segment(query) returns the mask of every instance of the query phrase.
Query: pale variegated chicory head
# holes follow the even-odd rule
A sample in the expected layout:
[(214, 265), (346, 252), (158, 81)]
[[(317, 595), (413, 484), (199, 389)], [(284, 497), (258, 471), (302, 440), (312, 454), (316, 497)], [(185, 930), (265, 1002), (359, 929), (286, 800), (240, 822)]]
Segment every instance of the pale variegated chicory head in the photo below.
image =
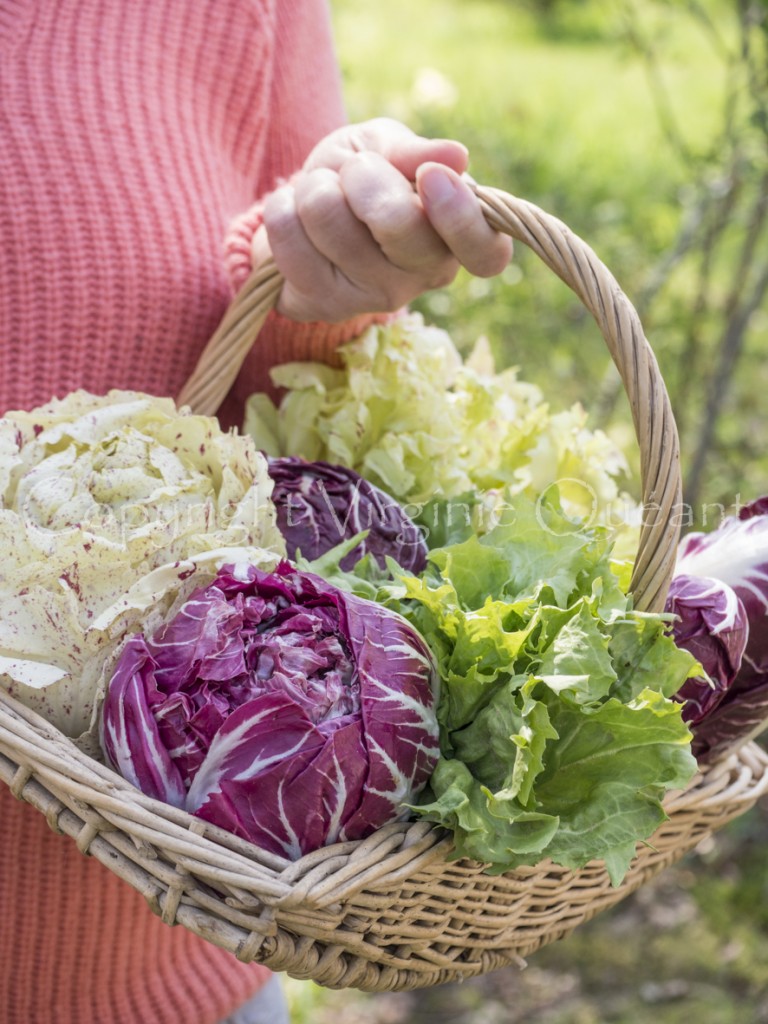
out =
[(348, 466), (398, 501), (425, 532), (430, 548), (445, 542), (444, 509), (435, 504), (470, 496), (474, 511), (469, 532), (484, 532), (495, 519), (500, 493), (525, 493), (533, 499), (554, 486), (567, 512), (613, 528), (622, 551), (633, 557), (637, 544), (637, 504), (621, 489), (628, 462), (619, 447), (602, 431), (590, 429), (582, 406), (552, 410), (537, 387), (520, 379), (515, 369), (496, 370), (487, 342), (480, 338), (469, 358), (463, 360), (447, 332), (427, 325), (415, 312), (369, 328), (362, 336), (340, 347), (341, 369), (314, 363), (293, 363), (275, 367), (271, 377), (285, 391), (278, 405), (263, 393), (250, 397), (243, 427), (270, 456), (296, 456)]
[(0, 420), (0, 579), (0, 685), (73, 738), (92, 728), (104, 663), (127, 632), (157, 620), (192, 586), (212, 577), (233, 549), (247, 549), (255, 564), (274, 565), (285, 549), (276, 525), (266, 461), (248, 438), (223, 432), (215, 419), (178, 411), (172, 401), (134, 392), (113, 391), (102, 397), (79, 391), (29, 412), (10, 412)]

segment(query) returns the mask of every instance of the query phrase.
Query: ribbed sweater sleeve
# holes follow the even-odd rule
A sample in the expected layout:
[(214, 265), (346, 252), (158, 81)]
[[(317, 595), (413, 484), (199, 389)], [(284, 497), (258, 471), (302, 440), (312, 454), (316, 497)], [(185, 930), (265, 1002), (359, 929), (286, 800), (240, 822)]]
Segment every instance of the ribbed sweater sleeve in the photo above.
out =
[[(115, 386), (176, 395), (232, 297), (223, 251), (228, 226), (301, 164), (313, 145), (345, 119), (325, 0), (101, 0), (59, 0), (54, 4), (37, 4), (32, 0), (2, 0), (0, 22), (0, 172), (0, 408), (29, 407), (81, 386), (96, 392)], [(328, 356), (357, 326), (297, 325), (271, 322), (246, 364), (221, 418), (234, 423), (245, 395), (266, 381), (266, 361)]]
[[(29, 408), (80, 387), (101, 394), (113, 386), (175, 396), (233, 295), (224, 256), (227, 228), (280, 179), (300, 165), (313, 144), (344, 119), (325, 0), (0, 0), (0, 409)], [(5, 1024), (216, 1024), (262, 985), (266, 972), (155, 918), (141, 896), (98, 863), (80, 854), (70, 839), (51, 833), (45, 818), (0, 787), (0, 1019)], [(228, 404), (232, 422), (239, 417), (238, 401), (262, 378), (264, 361), (328, 355), (345, 330), (313, 326), (296, 329), (274, 316)]]

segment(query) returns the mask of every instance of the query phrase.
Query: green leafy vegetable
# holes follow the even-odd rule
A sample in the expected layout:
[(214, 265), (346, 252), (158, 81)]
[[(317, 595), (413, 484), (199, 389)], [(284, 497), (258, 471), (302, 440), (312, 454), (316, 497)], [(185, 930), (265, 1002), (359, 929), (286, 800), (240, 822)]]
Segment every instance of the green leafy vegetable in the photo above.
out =
[(287, 390), (278, 407), (264, 394), (251, 396), (243, 428), (269, 456), (294, 455), (346, 465), (394, 497), (422, 527), (432, 548), (484, 531), (496, 521), (501, 493), (524, 492), (534, 498), (556, 484), (564, 508), (574, 515), (622, 528), (628, 553), (636, 549), (635, 504), (618, 486), (627, 468), (623, 453), (604, 433), (587, 429), (585, 411), (579, 406), (553, 413), (536, 387), (519, 379), (514, 368), (497, 373), (484, 338), (464, 363), (446, 331), (424, 325), (421, 316), (412, 313), (384, 326), (374, 326), (339, 350), (344, 368), (334, 369), (315, 363), (290, 363), (272, 370), (273, 382)]
[(674, 646), (667, 616), (636, 613), (626, 592), (636, 545), (636, 505), (618, 490), (625, 464), (621, 453), (603, 433), (589, 430), (581, 407), (552, 413), (537, 389), (519, 380), (514, 370), (497, 373), (482, 340), (464, 363), (446, 334), (409, 315), (371, 330), (341, 349), (342, 369), (295, 363), (274, 371), (274, 382), (288, 390), (278, 408), (261, 394), (250, 401), (244, 427), (267, 452), (342, 463), (392, 494), (425, 532), (431, 550), (426, 571), (416, 576), (389, 563), (390, 578), (365, 557), (347, 574), (338, 568), (342, 554), (327, 553), (314, 570), (359, 594), (391, 606), (419, 629), (435, 655), (442, 685), (437, 709), (442, 756), (415, 813), (453, 830), (456, 855), (476, 858), (498, 872), (547, 858), (574, 869), (602, 857), (615, 883), (624, 876), (638, 842), (648, 839), (666, 816), (662, 804), (666, 790), (684, 787), (695, 772), (689, 733), (673, 696), (696, 669), (694, 658)]
[(395, 570), (394, 583), (378, 578), (362, 562), (353, 573), (335, 573), (327, 555), (323, 569), (345, 586), (390, 605), (417, 626), (436, 656), (441, 682), (438, 718), (441, 729), (441, 758), (416, 813), (453, 830), (456, 854), (487, 862), (496, 872), (549, 859), (574, 869), (602, 857), (615, 884), (625, 875), (638, 842), (649, 838), (666, 816), (662, 804), (666, 790), (685, 787), (697, 769), (679, 703), (669, 699), (698, 667), (694, 659), (672, 642), (667, 616), (636, 612), (613, 570), (610, 532), (601, 527), (580, 527), (551, 494), (534, 502), (522, 494), (509, 498), (499, 523), (485, 534), (431, 552), (427, 571), (418, 577)]

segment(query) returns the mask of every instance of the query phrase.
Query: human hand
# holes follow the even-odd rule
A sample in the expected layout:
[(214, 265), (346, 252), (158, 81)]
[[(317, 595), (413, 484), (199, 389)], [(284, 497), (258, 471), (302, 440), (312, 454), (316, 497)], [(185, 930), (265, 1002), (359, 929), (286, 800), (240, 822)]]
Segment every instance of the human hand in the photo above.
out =
[(461, 176), (468, 164), (467, 149), (457, 141), (424, 139), (394, 120), (378, 119), (336, 130), (319, 143), (290, 183), (280, 187), (265, 200), (262, 226), (254, 237), (254, 260), (261, 263), (271, 252), (285, 280), (277, 306), (278, 313), (298, 321), (339, 322), (360, 314), (396, 311), (425, 291), (449, 285), (462, 265), (475, 276), (488, 277), (499, 273), (511, 259), (512, 241), (488, 226), (477, 199)]

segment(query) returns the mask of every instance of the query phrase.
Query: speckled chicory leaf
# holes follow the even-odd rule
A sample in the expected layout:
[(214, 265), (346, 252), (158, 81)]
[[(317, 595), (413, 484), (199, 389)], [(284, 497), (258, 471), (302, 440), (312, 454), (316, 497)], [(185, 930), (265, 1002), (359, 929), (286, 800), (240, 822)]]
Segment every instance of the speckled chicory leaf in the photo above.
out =
[(113, 391), (102, 397), (79, 391), (29, 412), (9, 412), (0, 421), (0, 625), (0, 685), (73, 738), (94, 731), (103, 666), (125, 635), (143, 623), (158, 623), (179, 595), (211, 577), (233, 551), (248, 550), (253, 561), (271, 567), (285, 551), (276, 523), (266, 462), (250, 439), (222, 431), (215, 419), (178, 411), (172, 401), (136, 392)]

